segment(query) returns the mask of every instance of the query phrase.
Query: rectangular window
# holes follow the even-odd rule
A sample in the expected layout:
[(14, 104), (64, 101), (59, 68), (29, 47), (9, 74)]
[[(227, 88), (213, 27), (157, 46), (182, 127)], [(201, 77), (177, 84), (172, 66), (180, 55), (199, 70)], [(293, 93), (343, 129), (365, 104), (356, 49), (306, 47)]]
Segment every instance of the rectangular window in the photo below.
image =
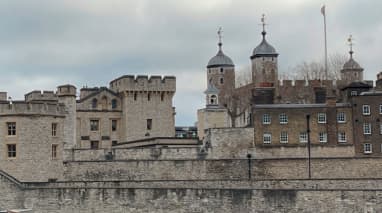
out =
[(90, 148), (93, 149), (98, 149), (99, 147), (99, 141), (91, 141), (90, 144)]
[(325, 132), (320, 132), (319, 135), (319, 142), (324, 143), (328, 142), (327, 141), (327, 133)]
[(351, 96), (357, 96), (357, 91), (351, 91)]
[(346, 137), (346, 133), (344, 132), (339, 132), (338, 135), (338, 142), (343, 143), (345, 143), (347, 141)]
[(346, 121), (346, 117), (345, 112), (339, 112), (337, 115), (337, 122), (340, 123), (345, 123)]
[(363, 125), (363, 129), (364, 135), (370, 135), (371, 133), (371, 123), (364, 123)]
[(380, 104), (379, 107), (379, 114), (382, 114), (382, 104)]
[(152, 128), (152, 119), (147, 119), (147, 130), (151, 130)]
[(112, 146), (113, 146), (117, 145), (118, 141), (114, 140), (112, 142)]
[(56, 136), (57, 134), (57, 123), (52, 123), (52, 136)]
[(9, 135), (16, 135), (16, 122), (7, 122), (8, 134)]
[(280, 143), (288, 143), (288, 133), (284, 131), (283, 130), (280, 134)]
[(372, 153), (372, 144), (367, 143), (365, 144), (364, 145), (364, 152), (365, 154), (369, 154)]
[(7, 144), (7, 152), (8, 158), (16, 158), (16, 144)]
[(57, 149), (58, 145), (56, 144), (52, 144), (52, 148), (51, 152), (52, 150), (51, 155), (52, 159), (57, 159)]
[(271, 133), (264, 133), (263, 136), (263, 143), (266, 144), (270, 144), (271, 142)]
[(382, 136), (382, 123), (380, 123), (380, 133)]
[(117, 120), (111, 120), (111, 130), (113, 131), (117, 131)]
[(362, 111), (363, 115), (370, 115), (370, 106), (368, 105), (363, 105), (362, 107)]
[(308, 141), (308, 136), (307, 132), (300, 132), (299, 139), (300, 143), (307, 143)]
[(90, 120), (90, 130), (93, 131), (98, 131), (99, 129), (99, 120)]
[(326, 123), (326, 113), (318, 113), (318, 123)]
[(263, 124), (270, 124), (271, 123), (271, 119), (270, 114), (266, 114), (268, 113), (264, 114), (263, 115), (263, 122), (262, 120)]
[(286, 114), (284, 113), (283, 113), (279, 115), (279, 118), (280, 124), (287, 124), (288, 122), (288, 118)]

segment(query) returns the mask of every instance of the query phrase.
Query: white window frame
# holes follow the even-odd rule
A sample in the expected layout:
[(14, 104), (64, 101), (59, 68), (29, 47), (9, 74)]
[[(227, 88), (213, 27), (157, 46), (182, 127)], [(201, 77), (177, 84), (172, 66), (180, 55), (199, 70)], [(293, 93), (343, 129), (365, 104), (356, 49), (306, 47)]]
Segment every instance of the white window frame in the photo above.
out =
[(271, 133), (264, 133), (263, 136), (263, 143), (266, 144), (271, 144), (272, 138), (272, 137)]
[(288, 133), (286, 131), (282, 131), (281, 133), (280, 131), (280, 143), (288, 143)]
[(279, 120), (280, 124), (287, 124), (288, 122), (288, 117), (285, 113), (281, 113), (280, 115), (279, 113)]
[(7, 136), (16, 136), (17, 134), (17, 127), (16, 122), (8, 122), (6, 123), (7, 127)]
[(365, 115), (370, 115), (370, 105), (363, 105), (362, 108), (362, 114)]
[(265, 124), (271, 124), (271, 117), (269, 113), (264, 113), (262, 117), (262, 123)]
[(325, 132), (319, 132), (319, 142), (322, 143), (327, 143), (327, 133)]
[(368, 143), (365, 143), (364, 146), (364, 153), (367, 154), (371, 154), (372, 152), (372, 144)]
[(302, 143), (307, 143), (308, 141), (308, 136), (307, 132), (300, 132), (299, 137), (299, 142)]
[(371, 123), (364, 123), (363, 126), (363, 134), (366, 135), (371, 135), (372, 134), (371, 129), (372, 128)]
[(337, 122), (340, 123), (345, 123), (346, 121), (346, 116), (345, 112), (338, 112), (337, 115)]
[(339, 132), (338, 135), (338, 142), (341, 143), (346, 143), (347, 141), (346, 132)]
[(318, 123), (325, 124), (326, 122), (326, 113), (322, 112), (321, 112), (317, 114), (317, 119)]

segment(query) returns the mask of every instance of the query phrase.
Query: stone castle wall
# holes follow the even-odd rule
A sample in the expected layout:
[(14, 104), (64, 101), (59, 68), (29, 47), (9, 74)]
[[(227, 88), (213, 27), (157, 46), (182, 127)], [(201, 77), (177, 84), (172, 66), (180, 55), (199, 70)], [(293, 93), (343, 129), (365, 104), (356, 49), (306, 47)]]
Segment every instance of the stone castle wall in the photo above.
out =
[[(292, 158), (290, 159), (273, 159), (251, 160), (250, 166), (247, 159), (193, 160), (127, 160), (105, 161), (76, 161), (66, 162), (64, 166), (64, 179), (74, 181), (86, 181), (95, 180), (100, 181), (123, 180), (203, 180), (226, 179), (240, 179), (247, 178), (250, 172), (252, 178), (259, 179), (285, 179), (308, 178), (308, 162), (306, 158)], [(312, 178), (382, 178), (382, 166), (379, 158), (314, 158), (311, 160)]]
[[(63, 166), (62, 161), (63, 157), (62, 152), (64, 144), (63, 135), (64, 130), (63, 123), (64, 118), (60, 117), (44, 115), (18, 116), (8, 115), (10, 116), (0, 116), (0, 128), (1, 132), (0, 139), (1, 146), (0, 147), (0, 169), (6, 171), (18, 179), (25, 181), (46, 181), (50, 178), (54, 178), (61, 179)], [(16, 122), (16, 135), (8, 135), (8, 131), (7, 122)], [(16, 145), (16, 157), (8, 157), (7, 145), (12, 144)], [(57, 145), (57, 155), (55, 159), (52, 159), (52, 144)], [(57, 123), (57, 135), (52, 137), (52, 124)]]
[(289, 180), (249, 181), (245, 180), (235, 181), (222, 180), (218, 181), (180, 181), (176, 182), (170, 181), (132, 182), (70, 182), (48, 183), (21, 183), (1, 175), (0, 180), (0, 190), (5, 193), (0, 198), (0, 209), (28, 208), (40, 213), (81, 212), (202, 212), (313, 212), (318, 211), (323, 212), (381, 212), (382, 208), (378, 201), (382, 198), (382, 188), (381, 179), (368, 179), (364, 180), (354, 179), (324, 180)]

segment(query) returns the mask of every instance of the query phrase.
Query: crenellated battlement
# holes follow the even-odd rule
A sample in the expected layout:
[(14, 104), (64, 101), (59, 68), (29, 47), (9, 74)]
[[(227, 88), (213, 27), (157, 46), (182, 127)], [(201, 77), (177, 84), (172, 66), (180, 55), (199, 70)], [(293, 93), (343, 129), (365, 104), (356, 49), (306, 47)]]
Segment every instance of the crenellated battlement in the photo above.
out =
[(45, 91), (35, 90), (26, 94), (25, 95), (25, 101), (28, 102), (42, 101), (46, 101), (53, 102), (58, 101), (57, 95), (52, 91)]
[(132, 75), (125, 75), (121, 77), (114, 80), (110, 82), (110, 89), (116, 92), (129, 91), (157, 91), (176, 92), (176, 80), (175, 76), (164, 76), (162, 79), (162, 76), (154, 76), (140, 75), (136, 76)]
[[(307, 87), (311, 88), (320, 87), (335, 88), (339, 88), (343, 87), (347, 85), (352, 82), (350, 82), (345, 80), (279, 80), (279, 87), (282, 88), (300, 88)], [(368, 84), (373, 85), (373, 81), (371, 80), (364, 81)]]
[(61, 116), (65, 116), (66, 112), (64, 104), (54, 103), (29, 102), (21, 101), (16, 101), (10, 102), (6, 101), (8, 102), (1, 102), (0, 105), (0, 116), (26, 115), (40, 115)]

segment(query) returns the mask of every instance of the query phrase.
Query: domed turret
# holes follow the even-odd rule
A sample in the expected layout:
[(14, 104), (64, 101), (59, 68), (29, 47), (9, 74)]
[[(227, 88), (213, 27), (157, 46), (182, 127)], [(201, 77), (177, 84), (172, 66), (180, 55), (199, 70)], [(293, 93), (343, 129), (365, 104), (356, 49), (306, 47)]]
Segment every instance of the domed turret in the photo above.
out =
[(350, 56), (349, 60), (343, 65), (343, 69), (341, 71), (341, 76), (342, 80), (345, 80), (351, 82), (358, 81), (362, 81), (363, 79), (363, 69), (353, 58), (354, 51), (352, 49), (353, 44), (352, 41), (352, 37), (350, 34), (350, 36), (348, 39), (350, 50), (349, 52)]
[(210, 59), (208, 63), (207, 68), (220, 67), (234, 67), (233, 61), (229, 57), (225, 55), (221, 49), (221, 43), (219, 43), (219, 48), (220, 48), (216, 56), (215, 56)]
[(262, 40), (260, 44), (254, 49), (250, 57), (252, 64), (252, 81), (256, 87), (277, 87), (278, 83), (278, 67), (277, 60), (278, 54), (275, 48), (267, 42), (265, 36), (266, 36), (265, 25), (265, 15), (263, 15), (261, 19), (263, 29), (262, 34)]
[[(228, 99), (231, 95), (231, 94), (235, 87), (235, 73), (234, 68), (235, 66), (231, 58), (224, 54), (222, 50), (222, 31), (219, 27), (218, 36), (219, 40), (218, 45), (219, 49), (217, 54), (208, 61), (207, 68), (207, 82), (209, 82), (208, 87), (209, 91), (213, 88), (217, 89), (218, 93), (219, 101), (215, 100), (214, 104), (207, 104), (210, 105), (214, 105), (219, 104), (217, 105), (223, 106), (227, 104)], [(215, 99), (208, 99), (206, 103), (210, 103), (208, 102)]]
[(207, 65), (207, 68), (220, 67), (234, 67), (234, 64), (230, 57), (227, 56), (223, 53), (222, 48), (221, 34), (222, 32), (220, 28), (218, 32), (219, 38), (219, 44), (218, 42), (219, 50), (218, 52), (215, 56), (210, 59)]
[(263, 38), (261, 43), (253, 50), (253, 53), (251, 58), (258, 57), (268, 56), (272, 57), (276, 57), (278, 54), (273, 46), (268, 43), (265, 38), (266, 33), (264, 30), (262, 33)]

